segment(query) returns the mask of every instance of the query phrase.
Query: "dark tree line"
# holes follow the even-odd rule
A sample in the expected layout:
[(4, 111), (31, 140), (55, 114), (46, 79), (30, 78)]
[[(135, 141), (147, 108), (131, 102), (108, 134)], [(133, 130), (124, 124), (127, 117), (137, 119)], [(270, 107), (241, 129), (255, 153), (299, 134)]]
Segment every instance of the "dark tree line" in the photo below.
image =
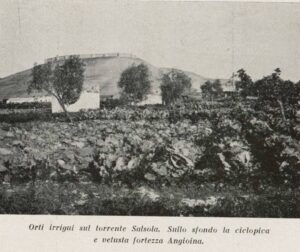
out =
[[(282, 79), (281, 75), (281, 71), (278, 67), (273, 73), (255, 81), (247, 73), (244, 69), (238, 70), (235, 76), (238, 78), (235, 82), (236, 91), (241, 98), (244, 99), (250, 96), (254, 96), (265, 103), (271, 104), (273, 106), (277, 106), (280, 110), (283, 120), (286, 121), (286, 110), (290, 110), (294, 116), (296, 112), (296, 106), (300, 98), (300, 81), (296, 83), (289, 80)], [(141, 64), (137, 66), (132, 66), (123, 71), (119, 82), (119, 86), (122, 90), (122, 97), (131, 102), (136, 103), (146, 99), (151, 90), (150, 72), (146, 64)], [(181, 98), (184, 93), (189, 93), (191, 89), (191, 78), (182, 71), (173, 69), (162, 76), (160, 88), (162, 97), (162, 103), (165, 105), (171, 105)], [(216, 99), (224, 96), (222, 85), (220, 80), (208, 80), (200, 87), (204, 98), (209, 99)]]
[(200, 87), (203, 95), (203, 97), (210, 99), (214, 99), (222, 96), (223, 95), (223, 91), (220, 80), (218, 78), (217, 80), (211, 81), (207, 81)]
[(181, 98), (182, 94), (190, 91), (192, 85), (191, 84), (191, 78), (187, 76), (184, 72), (177, 70), (173, 69), (168, 73), (164, 74), (161, 81), (161, 87), (162, 101), (164, 105), (170, 105), (174, 104), (177, 100)]
[[(150, 78), (151, 74), (147, 65), (143, 64), (136, 65), (138, 66), (133, 65), (124, 70), (121, 75), (118, 85), (121, 90), (121, 99), (128, 102), (133, 103), (141, 102), (146, 99), (151, 90), (151, 83)], [(172, 69), (171, 71), (162, 75), (160, 89), (161, 90), (162, 102), (165, 105), (171, 105), (175, 103), (181, 97), (184, 92), (188, 92), (191, 88), (191, 79), (183, 72), (179, 70)]]
[(259, 100), (273, 105), (277, 105), (280, 109), (281, 114), (284, 121), (286, 120), (286, 109), (289, 108), (292, 110), (292, 113), (295, 117), (297, 103), (300, 99), (300, 81), (295, 83), (289, 80), (285, 80), (281, 78), (281, 70), (278, 68), (276, 68), (273, 73), (258, 80), (253, 81), (243, 68), (237, 71), (237, 75), (239, 79), (236, 83), (236, 88), (239, 93), (241, 97), (245, 98), (248, 96), (256, 96)]

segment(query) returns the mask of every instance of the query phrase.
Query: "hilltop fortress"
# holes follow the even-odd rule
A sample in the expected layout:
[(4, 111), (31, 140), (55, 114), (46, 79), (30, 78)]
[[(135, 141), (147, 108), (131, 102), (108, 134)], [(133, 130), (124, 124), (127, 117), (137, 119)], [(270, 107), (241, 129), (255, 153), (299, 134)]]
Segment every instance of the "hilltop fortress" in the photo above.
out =
[(82, 59), (86, 59), (105, 58), (114, 58), (118, 57), (121, 58), (125, 58), (138, 59), (138, 57), (132, 54), (124, 53), (104, 53), (102, 54), (88, 54), (70, 55), (58, 56), (50, 58), (45, 59), (45, 63), (62, 61), (72, 56), (77, 56)]
[[(140, 58), (135, 55), (128, 53), (117, 53), (74, 54), (57, 56), (45, 59), (42, 63), (61, 63), (72, 56), (77, 56), (81, 58), (85, 64), (85, 68), (83, 90), (80, 101), (68, 109), (73, 110), (89, 108), (99, 108), (100, 99), (106, 99), (107, 97), (120, 98), (121, 89), (117, 86), (121, 75), (124, 70), (133, 65), (144, 64), (149, 68), (149, 76), (151, 83), (152, 89), (146, 100), (143, 101), (142, 104), (154, 104), (161, 103), (160, 86), (162, 75), (170, 71), (171, 68), (157, 67)], [(28, 82), (30, 81), (32, 69), (28, 69), (21, 72), (16, 73), (0, 79), (0, 100), (3, 99), (8, 100), (8, 102), (24, 102), (39, 101), (45, 99), (51, 100), (53, 111), (57, 111), (59, 108), (55, 100), (49, 98), (45, 92), (35, 92), (28, 94), (27, 90)], [(201, 86), (209, 79), (191, 72), (185, 72), (191, 78), (193, 90), (199, 91)]]

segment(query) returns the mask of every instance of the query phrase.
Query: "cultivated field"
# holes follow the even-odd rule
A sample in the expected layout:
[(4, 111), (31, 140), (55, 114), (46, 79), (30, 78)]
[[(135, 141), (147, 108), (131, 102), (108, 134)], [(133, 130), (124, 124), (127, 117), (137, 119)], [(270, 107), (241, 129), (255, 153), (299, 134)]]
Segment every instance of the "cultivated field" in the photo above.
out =
[(131, 107), (72, 114), (73, 123), (65, 122), (62, 116), (42, 116), (38, 114), (25, 117), (13, 115), (0, 118), (0, 213), (21, 214), (76, 214), (119, 215), (214, 216), (292, 217), (299, 217), (299, 189), (300, 155), (299, 135), (295, 129), (294, 118), (288, 118), (286, 122), (282, 122), (279, 109), (264, 108), (259, 110), (251, 103), (227, 101), (212, 104), (202, 103), (192, 109), (188, 106), (175, 109), (156, 107), (135, 108)]

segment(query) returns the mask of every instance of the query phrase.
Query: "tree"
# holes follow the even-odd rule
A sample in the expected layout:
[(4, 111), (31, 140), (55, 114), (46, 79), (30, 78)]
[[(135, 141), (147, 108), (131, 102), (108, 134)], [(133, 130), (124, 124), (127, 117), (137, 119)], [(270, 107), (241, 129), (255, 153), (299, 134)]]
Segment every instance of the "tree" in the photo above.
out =
[(161, 80), (161, 84), (160, 86), (163, 104), (167, 105), (174, 104), (175, 101), (178, 100), (185, 91), (190, 91), (192, 85), (191, 84), (191, 78), (186, 75), (183, 71), (173, 69), (168, 73), (164, 74)]
[(277, 67), (272, 74), (261, 79), (255, 82), (254, 85), (256, 91), (256, 95), (262, 100), (268, 102), (273, 102), (277, 103), (280, 109), (283, 121), (286, 121), (285, 107), (290, 106), (294, 106), (298, 101), (300, 97), (299, 91), (299, 87), (298, 83), (296, 84), (289, 80), (283, 80), (280, 75), (281, 75), (281, 70)]
[(50, 95), (55, 97), (59, 103), (65, 113), (66, 117), (70, 120), (70, 117), (66, 108), (66, 105), (70, 105), (75, 103), (79, 98), (81, 94), (84, 78), (84, 64), (78, 56), (71, 56), (63, 62), (59, 62), (53, 63), (49, 62), (40, 66), (35, 64), (32, 70), (31, 77), (32, 77), (28, 87), (28, 93), (30, 93), (34, 90), (47, 92)]
[(245, 98), (250, 95), (253, 95), (253, 82), (251, 78), (246, 72), (244, 69), (241, 69), (237, 71), (237, 75), (239, 78), (239, 80), (235, 83), (236, 85), (236, 89), (240, 94), (241, 96)]
[(133, 65), (124, 70), (121, 75), (118, 85), (122, 90), (122, 98), (125, 98), (125, 100), (136, 103), (141, 101), (144, 100), (149, 93), (151, 89), (151, 82), (149, 78), (149, 71), (148, 67), (144, 64), (143, 63), (138, 65), (137, 66)]
[(223, 91), (220, 80), (216, 79), (218, 80), (212, 81), (207, 81), (200, 87), (202, 91), (203, 96), (211, 99), (219, 97), (223, 94)]

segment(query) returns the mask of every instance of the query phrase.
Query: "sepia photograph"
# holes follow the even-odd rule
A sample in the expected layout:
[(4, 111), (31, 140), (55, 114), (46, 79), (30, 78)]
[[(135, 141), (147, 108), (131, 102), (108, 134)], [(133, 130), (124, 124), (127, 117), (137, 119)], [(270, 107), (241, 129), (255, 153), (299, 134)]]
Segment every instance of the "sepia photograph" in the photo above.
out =
[(300, 3), (218, 2), (176, 1), (117, 1), (67, 0), (63, 1), (23, 0), (0, 0), (0, 214), (45, 215), (150, 216), (300, 218)]

